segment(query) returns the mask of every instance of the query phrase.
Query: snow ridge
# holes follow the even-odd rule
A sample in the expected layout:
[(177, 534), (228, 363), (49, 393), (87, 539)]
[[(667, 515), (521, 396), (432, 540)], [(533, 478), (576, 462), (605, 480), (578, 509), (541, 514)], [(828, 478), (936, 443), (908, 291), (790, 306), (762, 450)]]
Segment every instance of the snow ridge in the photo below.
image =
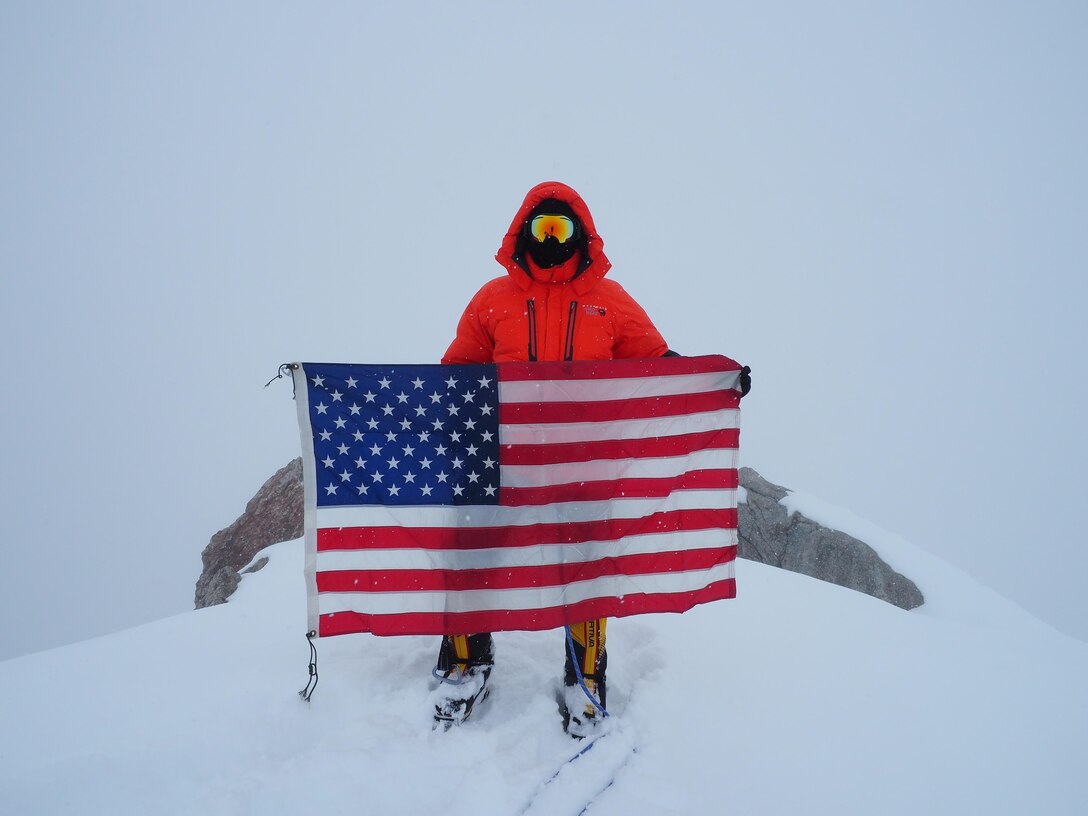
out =
[(321, 684), (310, 705), (298, 701), (307, 663), (301, 540), (267, 548), (268, 566), (245, 577), (230, 602), (97, 639), (0, 663), (0, 680), (7, 691), (0, 705), (0, 798), (7, 812), (45, 814), (332, 814), (437, 812), (456, 800), (475, 815), (586, 812), (596, 816), (733, 812), (769, 814), (1088, 813), (1082, 770), (1088, 719), (1081, 683), (1088, 674), (1088, 646), (1059, 634), (961, 575), (918, 556), (909, 571), (927, 588), (927, 605), (910, 613), (856, 592), (750, 561), (738, 562), (739, 599), (701, 606), (685, 614), (617, 619), (610, 628), (610, 732), (574, 763), (565, 762), (581, 748), (562, 732), (557, 702), (564, 652), (562, 632), (498, 633), (492, 697), (464, 728), (434, 733), (427, 703), (437, 639), (353, 636), (320, 640)]

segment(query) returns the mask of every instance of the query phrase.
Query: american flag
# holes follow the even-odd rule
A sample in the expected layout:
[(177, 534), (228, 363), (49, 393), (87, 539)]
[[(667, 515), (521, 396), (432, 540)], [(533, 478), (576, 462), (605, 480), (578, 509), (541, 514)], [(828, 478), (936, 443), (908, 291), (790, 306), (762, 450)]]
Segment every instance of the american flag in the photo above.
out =
[(380, 634), (463, 634), (488, 631), (549, 629), (594, 618), (686, 610), (699, 603), (735, 597), (736, 499), (739, 432), (739, 364), (723, 356), (610, 361), (507, 363), (484, 365), (365, 365), (302, 363), (293, 365), (304, 460), (306, 561), (310, 630), (324, 636), (361, 632)]

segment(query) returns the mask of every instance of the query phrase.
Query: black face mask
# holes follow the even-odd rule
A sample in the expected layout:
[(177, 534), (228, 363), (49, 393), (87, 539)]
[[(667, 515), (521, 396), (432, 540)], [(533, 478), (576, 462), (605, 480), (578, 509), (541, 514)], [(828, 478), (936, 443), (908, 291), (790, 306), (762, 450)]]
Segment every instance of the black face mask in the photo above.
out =
[(573, 240), (561, 244), (555, 237), (548, 236), (542, 243), (528, 239), (526, 249), (529, 255), (537, 266), (543, 269), (551, 268), (562, 264), (574, 256), (578, 250), (580, 242)]
[(529, 235), (527, 225), (525, 235), (525, 249), (536, 265), (544, 270), (563, 264), (576, 254), (585, 244), (584, 236), (580, 232), (581, 228), (576, 215), (570, 206), (564, 202), (556, 199), (547, 199), (535, 207), (530, 217), (544, 213), (568, 216), (575, 221), (578, 232), (575, 239), (562, 243), (552, 237), (548, 237), (542, 242), (538, 242)]

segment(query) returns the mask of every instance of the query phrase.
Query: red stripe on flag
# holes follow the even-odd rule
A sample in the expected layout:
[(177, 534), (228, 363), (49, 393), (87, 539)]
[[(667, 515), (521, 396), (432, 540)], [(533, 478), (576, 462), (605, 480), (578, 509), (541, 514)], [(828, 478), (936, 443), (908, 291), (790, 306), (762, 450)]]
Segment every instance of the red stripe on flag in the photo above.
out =
[(353, 612), (326, 613), (319, 616), (319, 635), (323, 637), (364, 632), (385, 636), (400, 635), (426, 635), (439, 633), (468, 634), (483, 631), (547, 630), (602, 617), (620, 617), (650, 613), (682, 613), (699, 604), (736, 597), (735, 578), (715, 582), (697, 591), (678, 593), (644, 593), (593, 599), (567, 606), (528, 610), (492, 611), (465, 613), (408, 613), (375, 615)]
[(614, 540), (631, 535), (715, 529), (736, 529), (738, 512), (734, 509), (717, 510), (684, 510), (655, 513), (641, 518), (569, 523), (540, 524), (493, 528), (375, 527), (350, 527), (317, 529), (317, 551), (364, 549), (392, 549), (407, 548), (460, 550), (561, 544)]
[(709, 373), (740, 370), (742, 365), (720, 354), (694, 357), (663, 357), (647, 359), (636, 359), (564, 362), (505, 362), (496, 364), (500, 381), (587, 380), (633, 378)]
[(617, 575), (635, 576), (702, 570), (736, 559), (736, 546), (611, 557), (586, 562), (518, 567), (455, 570), (439, 569), (344, 570), (317, 572), (317, 592), (347, 592), (370, 593), (395, 592), (430, 592), (515, 589), (565, 585), (570, 583)]
[(541, 465), (591, 461), (595, 460), (676, 457), (707, 449), (734, 449), (739, 447), (739, 429), (721, 429), (716, 430), (675, 436), (546, 444), (501, 445), (501, 465)]
[(620, 498), (660, 498), (670, 495), (674, 490), (697, 489), (735, 489), (738, 485), (738, 471), (734, 469), (690, 471), (675, 477), (659, 478), (633, 478), (524, 488), (504, 487), (499, 489), (500, 503), (504, 506), (528, 506), (570, 501), (601, 501)]
[(702, 393), (616, 400), (584, 402), (502, 403), (499, 407), (499, 420), (501, 424), (522, 424), (568, 422), (596, 422), (684, 415), (738, 408), (740, 403), (740, 393), (731, 389)]

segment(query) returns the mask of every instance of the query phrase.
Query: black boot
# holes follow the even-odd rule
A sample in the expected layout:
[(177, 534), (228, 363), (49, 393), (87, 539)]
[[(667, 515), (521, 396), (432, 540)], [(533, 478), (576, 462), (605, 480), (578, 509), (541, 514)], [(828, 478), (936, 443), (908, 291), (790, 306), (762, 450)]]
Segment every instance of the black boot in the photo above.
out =
[[(458, 656), (454, 636), (443, 636), (434, 675), (442, 682), (433, 695), (435, 728), (442, 726), (445, 730), (455, 724), (459, 725), (470, 717), (476, 705), (489, 695), (488, 682), (493, 664), (494, 645), (490, 634), (484, 633), (466, 637), (462, 644), (462, 655)], [(464, 648), (467, 644), (467, 656)]]

